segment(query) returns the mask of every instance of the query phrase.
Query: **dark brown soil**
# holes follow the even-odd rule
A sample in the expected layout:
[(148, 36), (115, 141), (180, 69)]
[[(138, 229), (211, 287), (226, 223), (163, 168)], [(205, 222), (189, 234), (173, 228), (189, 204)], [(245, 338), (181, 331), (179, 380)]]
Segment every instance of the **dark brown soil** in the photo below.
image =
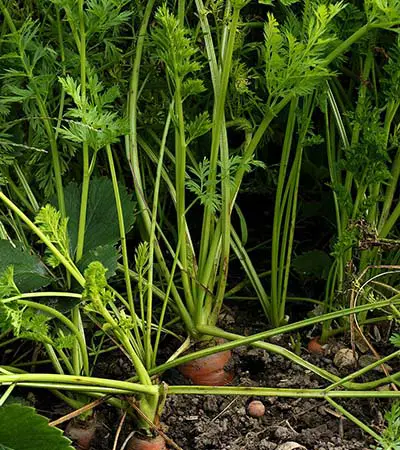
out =
[[(201, 395), (168, 396), (162, 418), (162, 428), (167, 435), (184, 450), (281, 450), (280, 445), (289, 442), (296, 442), (300, 447), (287, 447), (292, 449), (323, 450), (365, 450), (374, 448), (374, 441), (351, 422), (341, 416), (324, 400), (304, 399)], [(233, 363), (236, 376), (231, 384), (241, 386), (301, 388), (322, 388), (327, 385), (324, 380), (278, 355), (271, 354), (261, 349), (239, 348), (233, 351)], [(384, 425), (383, 414), (389, 406), (389, 402), (370, 399), (347, 399), (339, 402), (350, 412), (379, 433)], [(90, 450), (111, 450), (121, 415), (119, 411), (104, 405), (97, 409), (99, 426), (95, 443)], [(255, 310), (252, 317), (230, 312), (224, 320), (223, 327), (244, 334), (252, 334), (266, 328), (260, 320), (262, 315)], [(96, 376), (112, 376), (122, 379), (132, 376), (130, 363), (119, 356), (113, 358), (109, 355), (106, 361), (99, 361)], [(332, 360), (335, 350), (328, 356), (311, 356), (306, 349), (307, 338), (302, 334), (302, 357), (317, 365), (344, 377), (349, 371), (335, 367)], [(253, 399), (260, 399), (266, 407), (266, 414), (260, 418), (249, 417), (246, 405)], [(190, 384), (175, 368), (164, 374), (163, 379), (167, 384), (175, 385)], [(133, 425), (126, 420), (117, 446), (119, 450)], [(290, 349), (290, 336), (275, 338), (274, 342)], [(348, 346), (348, 342), (335, 342), (334, 347)], [(381, 377), (379, 373), (371, 373), (367, 377)], [(169, 355), (171, 349), (164, 346), (163, 350)]]
[[(162, 418), (162, 428), (167, 435), (184, 450), (278, 450), (281, 443), (295, 442), (309, 450), (365, 450), (374, 448), (374, 441), (351, 422), (343, 418), (327, 403), (321, 400), (305, 399), (199, 395), (177, 395), (168, 397)], [(236, 376), (233, 384), (243, 386), (319, 388), (326, 385), (323, 380), (286, 360), (279, 356), (268, 354), (264, 350), (240, 348), (234, 351), (234, 361)], [(379, 432), (383, 424), (383, 414), (388, 405), (386, 401), (347, 399), (342, 404), (354, 415)], [(98, 430), (98, 438), (91, 450), (111, 450), (119, 418), (117, 411), (104, 408), (104, 426)], [(266, 407), (266, 414), (260, 418), (251, 418), (247, 412), (247, 404), (254, 399), (260, 399)], [(333, 372), (337, 371), (330, 359), (308, 355), (306, 350), (302, 356), (319, 365)], [(172, 384), (189, 384), (177, 370), (171, 370), (163, 376), (166, 382)], [(119, 442), (118, 450), (129, 430), (126, 425)]]
[[(266, 414), (261, 418), (252, 418), (247, 413), (247, 403), (257, 397), (248, 398), (235, 396), (223, 397), (211, 396), (174, 396), (168, 398), (163, 417), (167, 434), (180, 446), (185, 450), (246, 450), (255, 449), (264, 450), (277, 449), (280, 443), (295, 442), (302, 445), (309, 450), (358, 450), (370, 449), (373, 441), (350, 422), (343, 418), (324, 401), (308, 399), (274, 398), (259, 398), (266, 405)], [(303, 369), (285, 361), (281, 356), (268, 355), (265, 351), (256, 349), (239, 349), (235, 351), (236, 384), (242, 386), (289, 387), (316, 388), (321, 386), (318, 379), (311, 373), (305, 373)], [(369, 424), (381, 424), (382, 414), (373, 400), (347, 400), (344, 404), (349, 411)], [(182, 383), (183, 379), (178, 379), (179, 374), (173, 374), (175, 383)]]

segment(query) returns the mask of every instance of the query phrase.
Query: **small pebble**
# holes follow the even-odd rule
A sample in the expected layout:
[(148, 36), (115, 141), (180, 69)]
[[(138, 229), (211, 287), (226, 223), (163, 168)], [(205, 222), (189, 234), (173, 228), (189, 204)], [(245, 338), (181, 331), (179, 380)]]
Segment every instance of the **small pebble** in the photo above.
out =
[(342, 368), (346, 368), (350, 367), (355, 366), (356, 362), (356, 358), (351, 349), (343, 348), (336, 353), (336, 354), (334, 358), (334, 363), (337, 367)]
[(248, 412), (251, 417), (262, 417), (265, 413), (265, 408), (264, 404), (260, 401), (259, 400), (255, 400), (251, 402), (250, 402), (248, 406)]

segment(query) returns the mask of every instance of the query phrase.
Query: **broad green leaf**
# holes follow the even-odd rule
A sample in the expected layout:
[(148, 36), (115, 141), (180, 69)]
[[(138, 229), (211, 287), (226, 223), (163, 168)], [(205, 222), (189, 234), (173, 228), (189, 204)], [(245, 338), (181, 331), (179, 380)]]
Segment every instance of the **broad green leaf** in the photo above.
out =
[(20, 243), (13, 244), (7, 240), (0, 240), (0, 274), (4, 272), (9, 266), (13, 266), (14, 281), (18, 288), (22, 292), (27, 292), (37, 290), (47, 285), (52, 281), (46, 270), (44, 265), (37, 256), (31, 254), (24, 249)]
[(310, 276), (314, 276), (323, 279), (327, 279), (332, 262), (330, 256), (326, 253), (320, 250), (313, 250), (296, 257), (293, 261), (292, 265), (295, 270), (300, 273)]
[(11, 450), (74, 450), (70, 444), (70, 440), (62, 435), (62, 431), (55, 427), (50, 427), (46, 418), (37, 414), (33, 408), (16, 404), (0, 407), (0, 449)]
[(107, 278), (109, 278), (116, 274), (117, 264), (119, 257), (119, 253), (113, 244), (108, 244), (103, 246), (99, 246), (91, 250), (84, 254), (82, 258), (79, 262), (78, 267), (82, 273), (88, 267), (91, 262), (96, 261), (100, 261), (107, 270), (106, 274)]
[[(111, 180), (104, 178), (94, 178), (90, 183), (87, 210), (84, 250), (84, 254), (100, 246), (115, 245), (119, 240), (120, 236), (118, 222), (117, 211), (115, 203), (114, 193)], [(71, 254), (75, 253), (77, 242), (81, 194), (81, 188), (75, 183), (71, 183), (65, 189), (65, 200), (67, 216), (69, 216), (68, 227), (71, 249)], [(124, 187), (120, 186), (120, 193), (124, 220), (125, 230), (129, 231), (134, 222), (134, 212), (135, 204), (130, 196), (126, 191)]]

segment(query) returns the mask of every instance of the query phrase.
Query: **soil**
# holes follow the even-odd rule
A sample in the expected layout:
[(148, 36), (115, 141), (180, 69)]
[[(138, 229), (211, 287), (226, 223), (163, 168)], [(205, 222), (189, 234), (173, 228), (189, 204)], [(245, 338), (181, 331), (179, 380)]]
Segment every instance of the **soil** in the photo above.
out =
[[(229, 396), (211, 396), (173, 396), (168, 399), (162, 419), (166, 426), (165, 431), (183, 450), (248, 450), (252, 449), (267, 450), (278, 449), (280, 443), (295, 442), (310, 450), (358, 450), (370, 449), (373, 441), (356, 426), (344, 419), (324, 401), (309, 399), (269, 398)], [(322, 386), (318, 379), (297, 366), (287, 362), (281, 356), (269, 355), (263, 350), (255, 349), (248, 350), (239, 348), (234, 353), (236, 374), (235, 385), (248, 386), (317, 388)], [(377, 403), (373, 400), (353, 401), (346, 400), (345, 407), (359, 418), (369, 424), (381, 422), (382, 416)], [(260, 418), (251, 418), (247, 412), (247, 404), (254, 399), (260, 399), (266, 407), (266, 414)], [(175, 378), (173, 382), (184, 382)], [(326, 360), (324, 365), (332, 363)]]
[[(281, 444), (292, 442), (299, 444), (285, 449), (330, 450), (365, 450), (374, 448), (374, 441), (351, 422), (343, 418), (324, 400), (305, 399), (200, 395), (168, 396), (161, 420), (162, 431), (184, 450), (282, 450)], [(241, 386), (323, 388), (327, 382), (310, 372), (277, 355), (272, 354), (260, 349), (238, 348), (233, 351), (233, 363), (236, 376), (231, 384)], [(379, 433), (383, 428), (384, 423), (383, 416), (389, 405), (387, 401), (372, 399), (346, 399), (341, 402), (348, 411)], [(97, 409), (98, 428), (95, 442), (90, 450), (112, 450), (121, 412), (103, 405)], [(232, 309), (225, 315), (223, 325), (225, 329), (248, 335), (266, 328), (256, 307), (249, 318)], [(355, 369), (338, 369), (333, 362), (334, 351), (326, 356), (310, 355), (306, 348), (307, 338), (302, 334), (301, 357), (342, 377)], [(99, 362), (97, 376), (110, 376), (110, 369), (114, 377), (123, 379), (129, 376), (129, 362), (118, 356), (112, 360)], [(247, 411), (247, 404), (254, 399), (261, 400), (266, 408), (265, 416), (259, 418), (250, 417)], [(163, 374), (163, 381), (170, 384), (190, 384), (176, 368)], [(116, 449), (120, 449), (131, 430), (130, 425), (126, 420)], [(274, 343), (290, 348), (290, 336), (283, 336), (273, 339)], [(332, 345), (335, 349), (348, 346), (348, 342), (343, 338)], [(370, 373), (368, 377), (381, 377), (379, 373)], [(397, 364), (393, 362), (393, 369), (398, 370)]]

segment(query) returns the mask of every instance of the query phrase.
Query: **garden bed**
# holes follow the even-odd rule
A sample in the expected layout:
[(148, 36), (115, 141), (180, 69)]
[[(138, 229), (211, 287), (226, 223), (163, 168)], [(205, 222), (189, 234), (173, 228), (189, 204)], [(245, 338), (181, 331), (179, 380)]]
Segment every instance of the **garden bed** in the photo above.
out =
[[(309, 450), (365, 450), (373, 448), (374, 440), (353, 423), (344, 418), (325, 401), (317, 399), (207, 395), (173, 395), (168, 397), (161, 420), (161, 428), (182, 450), (273, 450), (283, 443), (295, 442)], [(240, 347), (233, 351), (233, 368), (236, 375), (231, 385), (253, 387), (302, 388), (314, 389), (325, 387), (329, 384), (313, 373), (277, 355), (271, 354), (261, 349)], [(388, 401), (373, 399), (346, 399), (339, 402), (351, 413), (378, 432), (384, 428), (384, 415), (389, 406)], [(224, 327), (231, 331), (251, 335), (265, 328), (265, 323), (257, 318), (261, 317), (259, 309), (244, 304), (229, 309), (222, 317)], [(302, 332), (301, 358), (325, 369), (336, 375), (345, 376), (352, 372), (351, 368), (338, 369), (333, 362), (334, 353), (340, 348), (349, 348), (349, 337), (340, 337), (329, 342), (326, 356), (312, 355), (306, 350), (307, 336)], [(108, 450), (112, 447), (120, 415), (108, 408), (100, 407), (98, 437), (90, 450)], [(129, 371), (130, 363), (117, 354), (98, 363), (99, 375), (120, 378)], [(189, 384), (177, 369), (170, 369), (161, 378), (169, 385)], [(261, 400), (266, 407), (265, 416), (254, 418), (248, 414), (248, 403), (255, 399)], [(271, 340), (275, 343), (292, 350), (289, 336), (279, 336)], [(131, 427), (126, 423), (119, 442), (130, 433)], [(382, 375), (376, 372), (359, 380), (368, 381)], [(167, 354), (174, 350), (171, 342), (162, 350)], [(383, 343), (379, 348), (383, 356), (390, 347)], [(393, 370), (399, 370), (399, 362), (392, 364)]]

